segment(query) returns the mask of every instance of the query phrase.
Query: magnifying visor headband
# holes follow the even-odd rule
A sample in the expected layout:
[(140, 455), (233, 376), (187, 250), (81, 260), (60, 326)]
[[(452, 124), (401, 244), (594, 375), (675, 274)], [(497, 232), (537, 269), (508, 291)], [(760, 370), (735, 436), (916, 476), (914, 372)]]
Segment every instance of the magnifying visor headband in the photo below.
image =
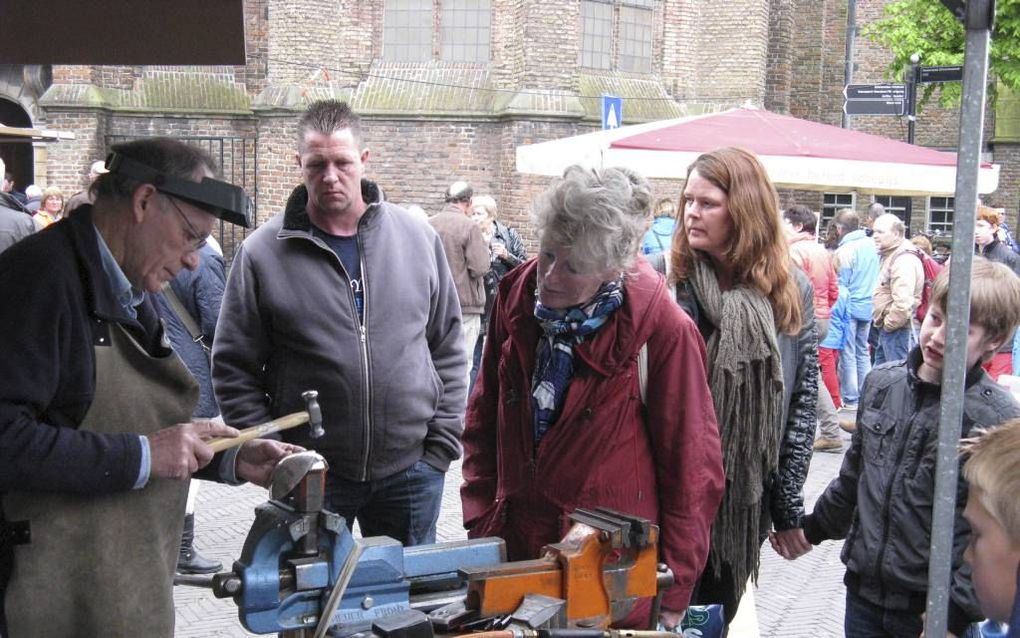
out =
[(164, 174), (145, 164), (113, 151), (106, 159), (106, 168), (111, 172), (145, 183), (151, 184), (159, 191), (183, 199), (222, 220), (247, 228), (251, 228), (254, 215), (252, 201), (242, 188), (226, 182), (205, 176), (200, 183)]

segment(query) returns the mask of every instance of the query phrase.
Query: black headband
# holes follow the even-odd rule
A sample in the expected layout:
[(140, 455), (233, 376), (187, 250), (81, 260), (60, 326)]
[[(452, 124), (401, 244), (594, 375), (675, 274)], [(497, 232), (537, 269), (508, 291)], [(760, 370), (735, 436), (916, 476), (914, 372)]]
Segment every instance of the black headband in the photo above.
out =
[(242, 188), (217, 179), (204, 177), (200, 183), (163, 174), (147, 165), (113, 151), (107, 158), (105, 164), (108, 171), (145, 183), (150, 183), (159, 191), (181, 198), (222, 220), (248, 228), (252, 227), (253, 213), (253, 203)]

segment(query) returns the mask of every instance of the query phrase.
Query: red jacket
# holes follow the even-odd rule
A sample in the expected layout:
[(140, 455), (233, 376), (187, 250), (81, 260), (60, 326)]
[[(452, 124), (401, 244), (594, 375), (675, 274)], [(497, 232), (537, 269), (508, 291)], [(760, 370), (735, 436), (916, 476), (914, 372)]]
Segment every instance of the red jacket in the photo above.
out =
[(828, 320), (831, 316), (831, 309), (838, 297), (838, 278), (828, 251), (818, 243), (813, 234), (802, 232), (789, 240), (789, 252), (795, 264), (803, 270), (810, 280), (814, 290), (814, 306), (816, 319)]
[[(676, 584), (666, 592), (663, 607), (676, 612), (685, 609), (707, 559), (711, 526), (721, 499), (724, 479), (718, 429), (706, 377), (705, 347), (696, 325), (669, 297), (663, 279), (642, 258), (625, 280), (623, 304), (590, 340), (575, 347), (575, 372), (561, 414), (535, 450), (530, 395), (539, 325), (534, 317), (536, 266), (534, 259), (511, 271), (502, 281), (492, 314), (481, 368), (466, 416), (462, 494), (464, 521), (470, 537), (499, 536), (506, 540), (509, 560), (536, 558), (544, 545), (559, 541), (569, 526), (567, 514), (580, 507), (604, 506), (659, 522), (661, 554), (674, 573)], [(643, 406), (639, 388), (637, 355), (644, 343), (648, 343), (647, 407)]]

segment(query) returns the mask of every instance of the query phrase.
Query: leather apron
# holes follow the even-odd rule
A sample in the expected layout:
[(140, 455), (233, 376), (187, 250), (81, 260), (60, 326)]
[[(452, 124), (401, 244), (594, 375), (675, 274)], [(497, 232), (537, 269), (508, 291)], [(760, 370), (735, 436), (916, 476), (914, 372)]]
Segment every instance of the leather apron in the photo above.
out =
[[(9, 638), (124, 636), (173, 637), (174, 629), (173, 579), (179, 552), (189, 481), (151, 480), (143, 489), (96, 496), (32, 492), (10, 492), (3, 497), (7, 521), (30, 521), (30, 543), (14, 546), (14, 566), (4, 599)], [(96, 375), (95, 398), (80, 429), (96, 432), (149, 434), (166, 426), (189, 421), (198, 397), (198, 386), (176, 354), (153, 358), (117, 323), (109, 323), (110, 346), (95, 346)]]

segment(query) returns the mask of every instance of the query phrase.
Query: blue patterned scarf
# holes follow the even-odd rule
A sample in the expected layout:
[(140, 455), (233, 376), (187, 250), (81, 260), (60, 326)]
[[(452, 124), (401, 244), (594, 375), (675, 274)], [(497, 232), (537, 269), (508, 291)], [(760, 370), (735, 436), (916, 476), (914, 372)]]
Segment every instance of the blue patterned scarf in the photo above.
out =
[(584, 305), (561, 310), (553, 310), (536, 301), (535, 313), (544, 333), (538, 340), (535, 369), (532, 378), (532, 394), (531, 401), (533, 413), (534, 437), (536, 447), (548, 430), (556, 421), (563, 406), (567, 389), (573, 376), (574, 347), (605, 324), (610, 315), (621, 306), (623, 298), (622, 278), (603, 284), (592, 299)]

